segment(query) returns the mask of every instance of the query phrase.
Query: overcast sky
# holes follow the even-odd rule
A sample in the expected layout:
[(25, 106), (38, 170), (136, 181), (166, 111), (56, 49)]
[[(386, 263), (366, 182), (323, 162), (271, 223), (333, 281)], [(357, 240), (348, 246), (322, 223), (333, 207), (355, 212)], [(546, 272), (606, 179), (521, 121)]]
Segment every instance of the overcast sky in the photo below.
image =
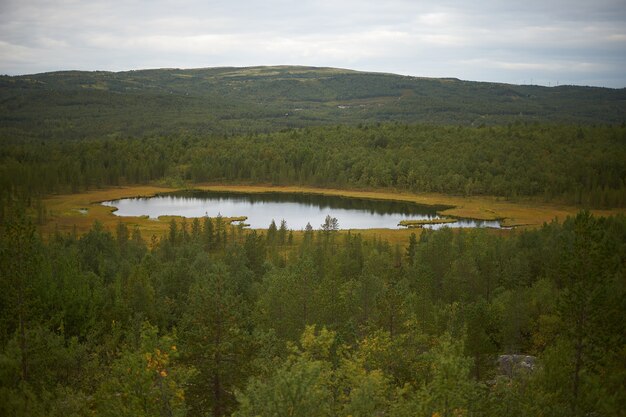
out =
[(296, 65), (327, 66), (429, 77), (454, 77), (471, 80), (550, 85), (567, 84), (626, 87), (626, 0), (352, 0), (262, 0), (155, 0), (149, 1), (127, 0), (0, 0), (0, 73), (13, 75), (72, 69), (116, 71), (147, 68), (182, 68), (292, 64)]

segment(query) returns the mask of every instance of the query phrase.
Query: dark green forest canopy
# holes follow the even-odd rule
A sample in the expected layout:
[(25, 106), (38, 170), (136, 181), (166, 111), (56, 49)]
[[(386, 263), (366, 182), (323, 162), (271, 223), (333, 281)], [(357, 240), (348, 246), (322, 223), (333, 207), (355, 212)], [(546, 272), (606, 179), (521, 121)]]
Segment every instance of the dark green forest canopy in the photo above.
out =
[[(626, 343), (624, 278), (626, 217), (596, 218), (582, 211), (578, 216), (534, 230), (502, 236), (484, 230), (424, 232), (404, 247), (331, 231), (308, 231), (297, 245), (284, 233), (264, 234), (229, 227), (218, 220), (172, 221), (168, 236), (153, 240), (151, 250), (137, 230), (128, 230), (121, 221), (113, 234), (97, 224), (82, 237), (55, 234), (43, 243), (32, 225), (18, 214), (0, 228), (0, 415), (21, 417), (104, 416), (274, 416), (468, 416), (501, 417), (541, 415), (580, 417), (620, 415), (625, 401), (624, 347)], [(533, 355), (534, 368), (517, 367), (508, 372), (495, 362), (501, 354)]]
[(504, 126), (472, 127), (425, 125), (405, 125), (393, 123), (379, 125), (318, 127), (285, 130), (280, 132), (234, 136), (199, 136), (180, 134), (175, 136), (113, 139), (67, 140), (16, 139), (3, 141), (0, 147), (0, 187), (5, 197), (18, 195), (40, 197), (51, 193), (74, 192), (104, 186), (148, 183), (157, 180), (178, 185), (202, 182), (235, 182), (401, 190), (416, 192), (435, 192), (460, 195), (492, 195), (510, 198), (531, 197), (545, 201), (557, 201), (593, 207), (624, 207), (626, 203), (626, 128), (619, 126), (608, 127), (539, 125), (517, 123)]
[(270, 131), (286, 128), (334, 124), (350, 124), (384, 122), (453, 124), (470, 126), (504, 124), (517, 121), (558, 123), (613, 124), (625, 122), (626, 115), (626, 89), (614, 89), (571, 86), (548, 87), (464, 81), (453, 79), (422, 78), (380, 73), (370, 73), (328, 68), (296, 67), (252, 67), (248, 68), (168, 69), (121, 72), (90, 72), (70, 71), (0, 78), (0, 135), (7, 137), (66, 138), (122, 137), (186, 133), (195, 134), (231, 134)]

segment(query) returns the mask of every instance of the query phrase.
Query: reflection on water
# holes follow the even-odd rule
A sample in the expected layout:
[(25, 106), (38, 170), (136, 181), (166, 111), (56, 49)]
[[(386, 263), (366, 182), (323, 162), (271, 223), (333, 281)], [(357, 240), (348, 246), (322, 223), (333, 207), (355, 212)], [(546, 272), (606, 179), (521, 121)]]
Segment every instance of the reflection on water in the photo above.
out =
[[(279, 226), (280, 220), (285, 219), (290, 229), (304, 229), (309, 222), (317, 230), (327, 215), (337, 218), (341, 229), (399, 228), (398, 223), (402, 220), (428, 220), (440, 218), (436, 212), (448, 208), (444, 206), (427, 206), (398, 201), (364, 199), (301, 193), (233, 193), (198, 191), (187, 191), (159, 195), (147, 198), (132, 198), (103, 202), (104, 205), (118, 208), (115, 214), (119, 216), (139, 216), (148, 215), (151, 219), (164, 215), (172, 215), (188, 217), (216, 216), (220, 214), (225, 217), (248, 216), (246, 222), (253, 228), (267, 228), (273, 219)], [(437, 229), (443, 227), (491, 227), (500, 228), (499, 221), (482, 221), (467, 219), (460, 219), (453, 223), (424, 225), (425, 228)]]

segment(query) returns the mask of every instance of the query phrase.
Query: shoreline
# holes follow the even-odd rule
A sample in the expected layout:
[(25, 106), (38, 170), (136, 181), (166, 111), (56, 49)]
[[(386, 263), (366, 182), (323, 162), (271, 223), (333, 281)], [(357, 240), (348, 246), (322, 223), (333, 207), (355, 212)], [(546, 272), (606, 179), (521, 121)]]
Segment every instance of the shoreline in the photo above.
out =
[[(97, 219), (108, 229), (112, 230), (121, 219), (130, 227), (137, 227), (148, 234), (161, 234), (168, 228), (168, 221), (148, 219), (144, 216), (136, 217), (122, 217), (114, 215), (115, 207), (100, 205), (105, 201), (136, 197), (151, 197), (161, 193), (191, 190), (243, 193), (289, 193), (312, 194), (365, 199), (410, 202), (422, 205), (446, 207), (437, 211), (438, 215), (456, 218), (461, 217), (476, 220), (500, 220), (503, 227), (528, 228), (540, 227), (544, 223), (556, 219), (560, 221), (579, 212), (583, 207), (524, 201), (520, 202), (504, 201), (496, 197), (486, 196), (465, 197), (431, 193), (420, 194), (385, 190), (347, 190), (301, 186), (243, 185), (227, 184), (202, 183), (179, 187), (167, 187), (156, 185), (142, 185), (104, 188), (75, 194), (52, 195), (42, 200), (48, 212), (48, 219), (41, 229), (50, 232), (55, 230), (64, 231), (75, 228), (79, 232), (86, 232)], [(626, 213), (626, 209), (588, 210), (595, 215), (605, 216)], [(406, 229), (389, 229), (389, 234), (398, 233), (406, 235), (407, 230), (417, 230), (408, 228)], [(88, 208), (86, 214), (78, 210)]]

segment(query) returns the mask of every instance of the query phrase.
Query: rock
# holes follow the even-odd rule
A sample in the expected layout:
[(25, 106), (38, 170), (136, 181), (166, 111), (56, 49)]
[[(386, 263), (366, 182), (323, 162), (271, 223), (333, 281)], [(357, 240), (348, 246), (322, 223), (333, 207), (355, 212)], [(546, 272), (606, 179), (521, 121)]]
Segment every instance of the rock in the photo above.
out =
[(514, 355), (500, 355), (497, 361), (500, 374), (512, 378), (524, 374), (530, 373), (534, 371), (536, 364), (536, 356), (520, 355), (512, 354)]

